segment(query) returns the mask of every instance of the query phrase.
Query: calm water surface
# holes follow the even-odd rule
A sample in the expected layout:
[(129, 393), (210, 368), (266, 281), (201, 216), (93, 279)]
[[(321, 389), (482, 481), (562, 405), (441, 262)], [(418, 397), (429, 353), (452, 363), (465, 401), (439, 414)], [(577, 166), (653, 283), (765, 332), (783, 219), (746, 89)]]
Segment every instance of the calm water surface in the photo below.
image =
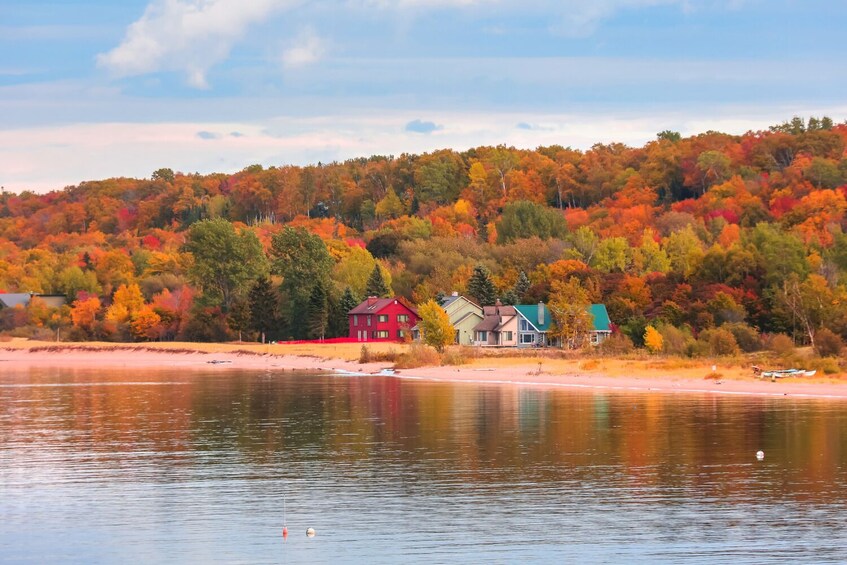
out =
[[(43, 370), (0, 374), (0, 563), (328, 563), (703, 562), (847, 562), (847, 402), (728, 396), (614, 393), (418, 382), (393, 379), (262, 372), (109, 372)], [(318, 530), (315, 539), (304, 536), (307, 526)], [(290, 530), (288, 541), (281, 539), (283, 522)], [(767, 454), (763, 462), (754, 457), (760, 448)]]

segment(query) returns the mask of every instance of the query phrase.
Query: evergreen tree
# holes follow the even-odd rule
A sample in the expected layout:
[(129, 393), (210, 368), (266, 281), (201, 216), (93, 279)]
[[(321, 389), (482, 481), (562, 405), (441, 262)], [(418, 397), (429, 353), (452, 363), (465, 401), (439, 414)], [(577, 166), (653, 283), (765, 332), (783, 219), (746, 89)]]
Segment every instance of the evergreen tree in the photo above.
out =
[(495, 304), (496, 298), (496, 290), (491, 278), (491, 273), (487, 268), (481, 265), (476, 265), (474, 269), (473, 273), (468, 282), (467, 290), (471, 297), (475, 299), (481, 306), (490, 306)]
[(519, 299), (514, 289), (510, 289), (504, 293), (501, 298), (501, 302), (506, 305), (515, 305), (519, 303)]
[(318, 282), (313, 287), (308, 301), (307, 314), (307, 334), (310, 339), (325, 339), (327, 330), (329, 317), (328, 299), (326, 289), (322, 283)]
[(249, 330), (251, 321), (251, 313), (248, 301), (240, 298), (235, 300), (231, 306), (227, 316), (227, 324), (231, 331), (238, 333), (238, 340), (242, 341), (244, 331)]
[(531, 286), (531, 282), (524, 271), (521, 270), (518, 277), (514, 287), (514, 293), (519, 301), (523, 300), (526, 294)]
[(275, 336), (279, 329), (280, 321), (277, 315), (278, 298), (274, 290), (270, 281), (267, 277), (263, 277), (255, 282), (249, 293), (248, 300), (250, 315), (250, 328), (260, 333), (265, 335), (268, 340)]
[(349, 311), (356, 307), (359, 301), (348, 286), (338, 299), (330, 295), (329, 306), (330, 317), (328, 335), (331, 337), (347, 337), (349, 333)]
[(390, 297), (390, 291), (385, 283), (379, 263), (376, 263), (368, 280), (365, 291), (366, 296), (374, 296), (382, 298)]

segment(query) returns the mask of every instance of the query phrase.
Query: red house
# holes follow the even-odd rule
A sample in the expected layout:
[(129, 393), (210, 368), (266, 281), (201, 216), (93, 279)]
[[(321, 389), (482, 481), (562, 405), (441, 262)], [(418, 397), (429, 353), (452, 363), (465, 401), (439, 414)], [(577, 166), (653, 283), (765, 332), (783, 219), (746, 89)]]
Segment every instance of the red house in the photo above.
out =
[(410, 329), (418, 323), (419, 317), (415, 309), (396, 298), (382, 298), (370, 297), (356, 307), (348, 312), (349, 324), (349, 338), (364, 342), (379, 341), (397, 341), (405, 339), (409, 335)]

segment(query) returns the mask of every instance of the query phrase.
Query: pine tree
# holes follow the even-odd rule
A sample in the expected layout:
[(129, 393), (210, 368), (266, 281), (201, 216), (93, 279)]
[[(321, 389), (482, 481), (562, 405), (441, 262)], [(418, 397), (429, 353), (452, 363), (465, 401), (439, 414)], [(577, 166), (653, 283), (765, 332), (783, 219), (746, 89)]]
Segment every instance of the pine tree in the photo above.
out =
[(308, 302), (307, 313), (307, 323), (308, 337), (311, 339), (325, 339), (328, 323), (328, 302), (326, 289), (320, 281), (313, 286)]
[(250, 328), (260, 333), (265, 335), (268, 340), (280, 330), (280, 321), (277, 315), (278, 299), (270, 281), (267, 277), (263, 277), (255, 282), (248, 295), (248, 301), (250, 313)]
[(346, 287), (340, 298), (336, 299), (330, 296), (329, 306), (330, 316), (329, 329), (327, 333), (331, 337), (347, 337), (349, 332), (349, 319), (348, 312), (358, 305), (359, 301), (353, 294), (350, 288)]
[(526, 294), (531, 286), (531, 282), (524, 271), (521, 270), (518, 277), (514, 287), (514, 292), (516, 296), (518, 301), (523, 300)]
[(474, 269), (473, 273), (468, 282), (467, 291), (481, 306), (490, 306), (495, 304), (496, 298), (496, 289), (491, 279), (491, 273), (487, 268), (481, 265), (476, 265)]
[(366, 287), (366, 295), (384, 298), (385, 297), (390, 297), (390, 290), (388, 289), (384, 279), (382, 273), (379, 263), (376, 263), (368, 281)]
[(252, 317), (248, 301), (243, 299), (237, 299), (232, 305), (227, 315), (227, 324), (231, 331), (238, 332), (238, 340), (242, 341), (244, 331), (249, 329)]

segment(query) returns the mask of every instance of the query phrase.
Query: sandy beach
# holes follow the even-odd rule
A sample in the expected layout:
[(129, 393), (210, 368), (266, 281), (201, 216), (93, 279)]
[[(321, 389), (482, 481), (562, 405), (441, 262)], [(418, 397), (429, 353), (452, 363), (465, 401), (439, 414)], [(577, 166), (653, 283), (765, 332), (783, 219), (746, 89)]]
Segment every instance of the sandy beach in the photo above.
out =
[(847, 382), (835, 378), (763, 380), (737, 367), (719, 367), (719, 378), (706, 378), (709, 373), (702, 364), (677, 368), (648, 363), (617, 360), (553, 360), (549, 359), (481, 357), (461, 366), (439, 366), (392, 370), (392, 363), (380, 362), (360, 364), (355, 354), (357, 348), (330, 346), (295, 347), (282, 344), (272, 346), (215, 344), (153, 344), (140, 346), (113, 344), (78, 344), (63, 346), (25, 342), (16, 342), (0, 345), (0, 372), (24, 371), (31, 368), (48, 367), (88, 368), (142, 368), (153, 370), (225, 371), (230, 370), (306, 371), (329, 371), (351, 373), (364, 376), (389, 374), (399, 378), (431, 381), (533, 387), (676, 393), (709, 393), (733, 395), (747, 394), (780, 397), (805, 397), (847, 399)]

